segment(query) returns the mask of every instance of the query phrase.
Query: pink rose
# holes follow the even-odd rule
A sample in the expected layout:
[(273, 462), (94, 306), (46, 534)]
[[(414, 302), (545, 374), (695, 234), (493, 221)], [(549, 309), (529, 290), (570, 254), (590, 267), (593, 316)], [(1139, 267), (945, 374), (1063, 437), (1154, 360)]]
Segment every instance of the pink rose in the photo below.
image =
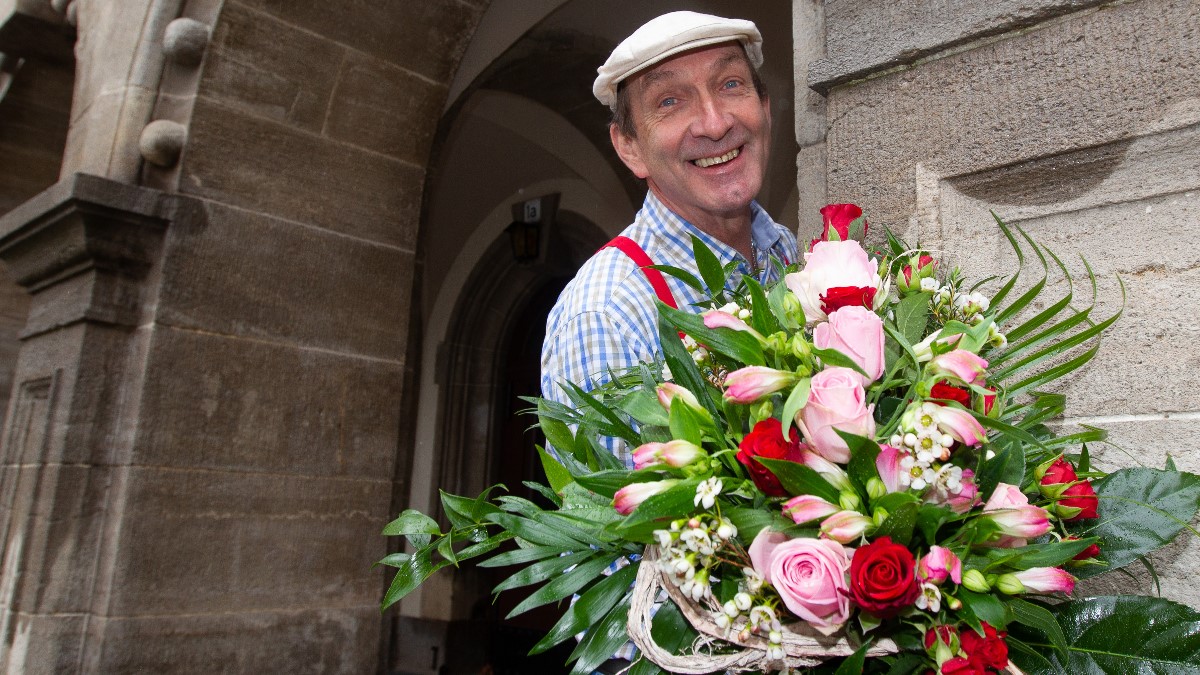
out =
[(844, 464), (848, 462), (850, 457), (848, 445), (837, 435), (836, 430), (873, 438), (875, 430), (875, 422), (872, 416), (873, 406), (866, 405), (866, 397), (860, 376), (851, 369), (832, 366), (821, 371), (812, 377), (808, 403), (797, 414), (797, 423), (813, 450), (829, 461)]
[(1027, 538), (1035, 538), (1047, 533), (1051, 528), (1048, 514), (1044, 508), (1029, 504), (1028, 499), (1018, 487), (1000, 482), (991, 496), (983, 507), (983, 516), (991, 520), (998, 526), (1001, 536), (989, 545), (1005, 548), (1025, 547)]
[(805, 254), (806, 262), (802, 271), (786, 275), (785, 283), (800, 301), (806, 320), (810, 324), (825, 320), (828, 314), (823, 307), (824, 298), (831, 289), (855, 288), (869, 290), (869, 294), (864, 291), (861, 296), (871, 295), (873, 300), (883, 300), (877, 293), (883, 283), (878, 272), (878, 265), (873, 262), (856, 240), (833, 242), (818, 242), (810, 253)]
[(790, 611), (825, 634), (832, 633), (848, 620), (851, 611), (846, 574), (851, 564), (847, 549), (837, 542), (828, 539), (790, 538), (764, 528), (750, 545), (749, 553), (754, 569), (774, 588)]
[(867, 373), (866, 377), (860, 376), (864, 387), (879, 379), (884, 371), (884, 331), (882, 321), (878, 315), (865, 307), (849, 306), (838, 310), (829, 315), (828, 321), (817, 325), (813, 333), (813, 343), (820, 349), (834, 349), (849, 357)]

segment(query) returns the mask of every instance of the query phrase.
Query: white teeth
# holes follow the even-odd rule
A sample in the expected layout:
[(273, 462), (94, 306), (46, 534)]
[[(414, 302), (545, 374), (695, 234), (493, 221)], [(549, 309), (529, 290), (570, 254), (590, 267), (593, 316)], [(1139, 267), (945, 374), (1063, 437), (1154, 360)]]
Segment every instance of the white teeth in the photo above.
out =
[(717, 157), (696, 159), (692, 162), (701, 168), (705, 168), (724, 163), (730, 161), (735, 158), (740, 154), (740, 149), (736, 148), (727, 153)]

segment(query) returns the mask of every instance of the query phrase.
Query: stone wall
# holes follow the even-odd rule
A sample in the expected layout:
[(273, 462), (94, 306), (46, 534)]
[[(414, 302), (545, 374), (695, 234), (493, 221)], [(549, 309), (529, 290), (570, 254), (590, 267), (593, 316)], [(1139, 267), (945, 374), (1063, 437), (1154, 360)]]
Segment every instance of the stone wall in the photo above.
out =
[[(929, 246), (955, 252), (952, 262), (979, 276), (1008, 272), (1016, 263), (988, 213), (991, 209), (1053, 249), (1084, 282), (1076, 287), (1078, 306), (1087, 306), (1089, 292), (1082, 254), (1100, 279), (1099, 317), (1121, 309), (1120, 276), (1128, 292), (1123, 319), (1111, 330), (1095, 361), (1066, 384), (1070, 402), (1064, 424), (1090, 423), (1109, 430), (1112, 443), (1093, 446), (1098, 465), (1109, 470), (1138, 463), (1160, 468), (1169, 453), (1183, 470), (1200, 471), (1200, 398), (1193, 377), (1200, 363), (1195, 316), (1200, 243), (1200, 42), (1200, 14), (1191, 0), (1141, 0), (1108, 3), (1055, 1), (882, 3), (853, 0), (829, 1), (819, 13), (808, 0), (794, 2), (796, 21), (805, 27), (824, 20), (825, 53), (798, 61), (798, 76), (827, 96), (826, 134), (813, 140), (813, 151), (801, 153), (801, 166), (818, 161), (830, 202), (860, 202), (876, 226), (886, 225)], [(1194, 584), (1200, 541), (1187, 537), (1156, 557), (1165, 595), (1197, 606), (1200, 599)], [(1136, 589), (1124, 579), (1122, 591), (1153, 592), (1149, 578), (1140, 578)], [(1056, 300), (1066, 287), (1059, 281), (1047, 293)]]
[[(372, 672), (379, 666), (386, 619), (378, 611), (386, 574), (370, 566), (386, 552), (379, 531), (392, 514), (393, 493), (407, 494), (399, 442), (415, 240), (430, 145), (454, 69), (487, 3), (482, 0), (329, 3), (291, 0), (151, 0), (117, 3), (77, 0), (70, 10), (78, 28), (74, 100), (60, 184), (0, 219), (0, 252), (34, 302), (15, 374), (15, 398), (3, 450), (4, 567), (3, 666), (13, 672)], [(86, 243), (76, 258), (60, 259), (44, 251)]]

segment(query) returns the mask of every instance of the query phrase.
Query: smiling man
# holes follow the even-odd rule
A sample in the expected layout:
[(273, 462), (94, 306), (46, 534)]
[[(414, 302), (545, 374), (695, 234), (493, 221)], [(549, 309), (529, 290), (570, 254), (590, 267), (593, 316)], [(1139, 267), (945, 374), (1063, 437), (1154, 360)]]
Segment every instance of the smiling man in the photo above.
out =
[[(731, 291), (746, 273), (765, 283), (775, 279), (771, 257), (786, 264), (798, 259), (795, 235), (774, 222), (754, 200), (764, 183), (771, 121), (768, 96), (756, 69), (762, 64), (761, 35), (752, 22), (683, 11), (669, 13), (649, 21), (621, 43), (599, 70), (592, 92), (614, 112), (609, 132), (615, 151), (628, 168), (647, 183), (648, 194), (633, 223), (583, 265), (549, 314), (542, 354), (542, 396), (562, 402), (570, 401), (560, 384), (568, 380), (588, 389), (605, 380), (608, 372), (625, 370), (659, 354), (656, 300), (694, 311), (703, 297), (697, 290), (645, 266), (658, 264), (679, 267), (699, 277), (690, 239), (694, 234), (713, 250), (723, 265), (736, 261), (737, 270), (730, 280)], [(614, 442), (611, 449), (630, 465), (627, 449)]]

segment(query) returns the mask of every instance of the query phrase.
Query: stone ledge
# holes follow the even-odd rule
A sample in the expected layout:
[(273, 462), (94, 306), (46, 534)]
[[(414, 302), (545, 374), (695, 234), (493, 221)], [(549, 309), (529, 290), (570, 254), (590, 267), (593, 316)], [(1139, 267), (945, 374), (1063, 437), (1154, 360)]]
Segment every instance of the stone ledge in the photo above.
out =
[[(812, 61), (807, 74), (808, 87), (824, 95), (833, 87), (897, 67), (910, 65), (920, 60), (973, 41), (1032, 26), (1053, 18), (1103, 4), (1112, 0), (974, 0), (955, 4), (955, 11), (945, 11), (943, 2), (932, 0), (908, 3), (880, 3), (873, 0), (846, 0), (826, 7), (826, 58)], [(879, 34), (879, 26), (890, 26), (884, 34)]]
[(75, 174), (57, 183), (0, 218), (0, 256), (16, 282), (33, 296), (26, 336), (85, 319), (131, 326), (136, 325), (141, 293), (139, 283), (159, 257), (163, 234), (169, 222), (179, 217), (192, 200), (85, 174)]

